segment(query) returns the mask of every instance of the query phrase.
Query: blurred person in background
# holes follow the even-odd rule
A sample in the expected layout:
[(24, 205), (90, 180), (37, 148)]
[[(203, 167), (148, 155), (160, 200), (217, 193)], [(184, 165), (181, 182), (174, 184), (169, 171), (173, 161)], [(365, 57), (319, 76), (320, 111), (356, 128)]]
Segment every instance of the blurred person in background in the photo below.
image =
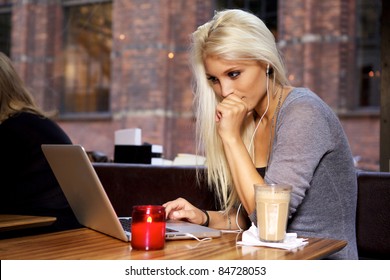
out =
[(72, 144), (71, 140), (68, 136), (54, 121), (50, 120), (40, 108), (34, 102), (33, 98), (13, 66), (11, 61), (5, 54), (0, 52), (0, 174), (0, 213), (42, 216), (52, 216), (58, 218), (53, 224), (44, 230), (54, 231), (72, 228), (80, 227), (41, 149), (41, 144)]

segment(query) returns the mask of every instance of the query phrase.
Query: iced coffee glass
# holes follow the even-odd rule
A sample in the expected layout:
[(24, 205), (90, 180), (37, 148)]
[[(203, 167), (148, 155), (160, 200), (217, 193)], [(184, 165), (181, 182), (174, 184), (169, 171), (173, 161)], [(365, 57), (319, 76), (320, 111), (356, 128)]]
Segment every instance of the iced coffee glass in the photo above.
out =
[(283, 242), (285, 237), (288, 217), (288, 213), (291, 191), (292, 187), (290, 185), (282, 184), (254, 184), (257, 216), (257, 222), (259, 237), (260, 240), (266, 242)]

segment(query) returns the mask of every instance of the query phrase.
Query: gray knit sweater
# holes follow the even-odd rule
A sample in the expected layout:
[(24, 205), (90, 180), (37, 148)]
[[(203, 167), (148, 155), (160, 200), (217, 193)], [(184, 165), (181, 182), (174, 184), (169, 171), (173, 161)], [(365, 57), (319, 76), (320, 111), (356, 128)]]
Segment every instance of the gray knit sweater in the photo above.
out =
[[(357, 196), (357, 186), (356, 175), (352, 156), (347, 138), (337, 117), (329, 106), (324, 103), (317, 95), (305, 88), (295, 88), (290, 92), (281, 108), (277, 119), (276, 130), (271, 156), (265, 176), (266, 183), (287, 183), (293, 186), (292, 196), (290, 206), (290, 217), (288, 227), (288, 232), (296, 232), (299, 236), (316, 237), (322, 237), (346, 240), (349, 244), (343, 249), (329, 257), (333, 259), (357, 259), (355, 223)], [(256, 213), (252, 213), (249, 218), (256, 223)]]

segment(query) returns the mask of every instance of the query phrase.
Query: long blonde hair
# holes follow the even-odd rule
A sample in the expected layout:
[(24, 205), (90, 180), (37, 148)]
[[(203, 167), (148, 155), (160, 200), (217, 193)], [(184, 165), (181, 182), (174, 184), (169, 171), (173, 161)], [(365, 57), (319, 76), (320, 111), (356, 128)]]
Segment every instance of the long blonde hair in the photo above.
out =
[[(204, 59), (208, 56), (215, 56), (228, 60), (238, 60), (247, 59), (259, 61), (269, 65), (274, 70), (270, 77), (277, 85), (288, 85), (284, 66), (273, 35), (263, 22), (256, 16), (244, 11), (234, 9), (217, 12), (211, 20), (198, 28), (192, 35), (192, 42), (190, 56), (194, 80), (194, 86), (196, 118), (197, 153), (206, 155), (207, 173), (207, 180), (209, 185), (215, 189), (222, 207), (227, 211), (239, 202), (233, 183), (231, 175), (220, 138), (217, 132), (215, 118), (216, 105), (221, 101), (214, 92), (206, 76), (204, 64)], [(250, 140), (255, 128), (253, 121), (247, 121), (242, 128), (242, 138), (248, 150), (253, 149), (250, 145)]]
[(44, 116), (44, 114), (39, 108), (36, 104), (32, 96), (26, 87), (24, 83), (20, 77), (17, 73), (11, 61), (4, 53), (0, 52), (0, 123), (1, 123), (8, 118), (14, 114), (21, 111), (25, 111), (34, 113), (40, 115)]

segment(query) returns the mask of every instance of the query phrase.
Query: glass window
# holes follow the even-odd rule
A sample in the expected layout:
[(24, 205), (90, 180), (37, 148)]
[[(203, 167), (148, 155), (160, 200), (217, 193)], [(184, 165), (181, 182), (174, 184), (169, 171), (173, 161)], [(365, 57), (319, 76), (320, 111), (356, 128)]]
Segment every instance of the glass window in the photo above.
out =
[(0, 51), (4, 53), (8, 56), (10, 56), (11, 42), (11, 0), (7, 1), (0, 2)]
[(276, 37), (277, 25), (277, 1), (273, 0), (214, 0), (214, 5), (216, 10), (231, 9), (240, 9), (248, 11), (258, 16), (267, 26), (274, 34)]
[(381, 74), (380, 63), (380, 24), (381, 4), (381, 0), (359, 0), (357, 4), (357, 62), (358, 74), (360, 82), (358, 86), (359, 90), (359, 107), (379, 107), (380, 103), (380, 78)]
[(65, 55), (63, 100), (61, 110), (61, 114), (94, 113), (109, 112), (109, 91), (111, 80), (111, 70), (110, 55), (112, 47), (112, 3), (103, 3), (99, 2), (94, 4), (70, 6), (65, 8), (65, 28), (64, 49)]

